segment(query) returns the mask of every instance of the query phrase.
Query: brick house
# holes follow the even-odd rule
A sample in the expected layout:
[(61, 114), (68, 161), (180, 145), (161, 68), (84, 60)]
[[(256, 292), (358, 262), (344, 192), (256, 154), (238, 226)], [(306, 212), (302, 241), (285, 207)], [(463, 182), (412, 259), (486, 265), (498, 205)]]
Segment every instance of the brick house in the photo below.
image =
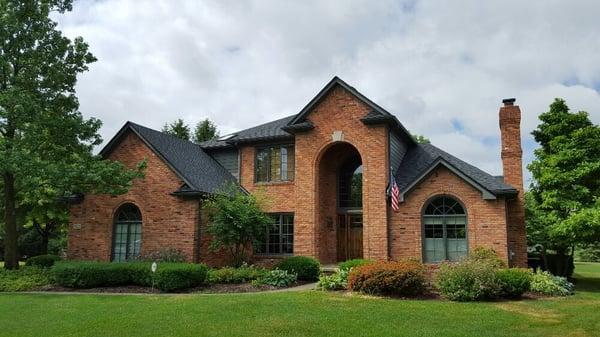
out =
[[(353, 258), (387, 259), (418, 258), (427, 263), (459, 259), (477, 246), (494, 248), (510, 265), (526, 266), (526, 256), (520, 128), (520, 110), (512, 98), (504, 100), (499, 115), (502, 148), (503, 176), (493, 176), (429, 144), (417, 144), (398, 119), (336, 76), (297, 114), (197, 145), (130, 122), (126, 123), (101, 152), (102, 156), (132, 166), (146, 158), (148, 165), (145, 178), (135, 182), (127, 194), (119, 196), (87, 195), (71, 206), (68, 249), (70, 259), (111, 260), (120, 261), (164, 248), (178, 248), (192, 261), (218, 265), (227, 264), (227, 255), (209, 251), (210, 237), (206, 234), (207, 218), (202, 206), (204, 199), (227, 182), (237, 183), (250, 193), (260, 191), (270, 199), (268, 212), (275, 220), (254, 252), (254, 259), (271, 259), (289, 255), (316, 256), (322, 263), (333, 263)], [(387, 189), (393, 174), (400, 191), (398, 212), (391, 208)]]

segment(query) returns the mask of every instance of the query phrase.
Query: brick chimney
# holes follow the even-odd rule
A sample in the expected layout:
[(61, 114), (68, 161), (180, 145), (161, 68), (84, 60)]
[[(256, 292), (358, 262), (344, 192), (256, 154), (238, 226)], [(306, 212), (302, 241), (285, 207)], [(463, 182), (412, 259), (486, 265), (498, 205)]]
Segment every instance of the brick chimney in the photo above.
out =
[(517, 196), (507, 198), (506, 203), (508, 248), (509, 264), (512, 266), (527, 267), (527, 250), (524, 207), (524, 193), (523, 182), (521, 136), (520, 132), (521, 112), (519, 106), (514, 104), (516, 100), (513, 98), (503, 99), (503, 105), (500, 109), (499, 114), (499, 123), (501, 134), (501, 155), (503, 167), (504, 182), (512, 186), (518, 190)]

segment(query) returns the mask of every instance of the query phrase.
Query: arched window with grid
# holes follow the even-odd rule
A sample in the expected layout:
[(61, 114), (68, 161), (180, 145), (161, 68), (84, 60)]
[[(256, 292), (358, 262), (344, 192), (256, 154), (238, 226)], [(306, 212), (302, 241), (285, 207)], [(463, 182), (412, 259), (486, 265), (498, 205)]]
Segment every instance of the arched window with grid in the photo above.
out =
[(129, 203), (121, 206), (117, 211), (114, 218), (112, 257), (112, 261), (121, 262), (129, 260), (140, 255), (142, 228), (142, 218), (141, 213), (138, 207)]
[(422, 221), (423, 225), (423, 261), (427, 263), (436, 263), (446, 260), (455, 261), (467, 255), (468, 250), (467, 237), (467, 216), (464, 208), (460, 202), (453, 198), (448, 196), (438, 196), (429, 201), (425, 208)]

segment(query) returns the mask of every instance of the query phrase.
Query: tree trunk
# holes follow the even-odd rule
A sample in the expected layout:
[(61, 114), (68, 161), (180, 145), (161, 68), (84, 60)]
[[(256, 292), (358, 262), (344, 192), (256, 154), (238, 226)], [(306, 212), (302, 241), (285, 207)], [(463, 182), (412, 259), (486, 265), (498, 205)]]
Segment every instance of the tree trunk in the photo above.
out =
[(50, 223), (46, 223), (45, 228), (42, 228), (40, 224), (36, 221), (34, 221), (34, 227), (36, 231), (40, 236), (42, 240), (42, 245), (40, 251), (40, 255), (45, 255), (48, 253), (48, 249), (49, 237), (54, 227), (54, 225)]
[(48, 233), (44, 232), (41, 237), (42, 237), (42, 244), (40, 252), (40, 255), (44, 255), (48, 254), (48, 247), (49, 237)]
[(15, 180), (13, 174), (9, 172), (4, 172), (3, 176), (4, 186), (4, 208), (5, 212), (4, 216), (5, 232), (5, 242), (4, 257), (5, 261), (4, 265), (5, 269), (18, 269), (17, 244), (16, 212), (15, 195)]

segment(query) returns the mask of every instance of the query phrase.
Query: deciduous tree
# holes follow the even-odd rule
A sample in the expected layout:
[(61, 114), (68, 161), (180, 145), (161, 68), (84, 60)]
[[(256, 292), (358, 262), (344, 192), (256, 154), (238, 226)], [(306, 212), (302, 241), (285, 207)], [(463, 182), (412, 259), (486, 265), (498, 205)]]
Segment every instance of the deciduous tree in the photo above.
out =
[(25, 210), (37, 215), (36, 208), (54, 207), (59, 199), (75, 192), (120, 194), (127, 190), (133, 179), (141, 174), (139, 170), (129, 170), (121, 164), (104, 160), (92, 154), (92, 148), (103, 141), (98, 133), (101, 122), (96, 118), (85, 119), (79, 111), (79, 103), (75, 94), (75, 86), (78, 74), (88, 70), (88, 65), (96, 60), (81, 37), (69, 40), (56, 28), (57, 24), (49, 17), (52, 12), (63, 13), (72, 9), (72, 0), (0, 0), (0, 152), (5, 235), (5, 269), (18, 268), (17, 241), (17, 210)]
[(210, 217), (210, 222), (208, 226), (208, 231), (212, 238), (211, 249), (216, 250), (223, 248), (227, 250), (230, 254), (234, 265), (238, 266), (248, 261), (248, 250), (258, 243), (258, 238), (263, 238), (266, 232), (267, 225), (271, 224), (274, 221), (266, 214), (262, 210), (265, 201), (259, 196), (248, 194), (240, 190), (239, 186), (232, 184), (223, 188), (221, 192), (214, 195), (209, 201), (206, 206), (209, 211)]

